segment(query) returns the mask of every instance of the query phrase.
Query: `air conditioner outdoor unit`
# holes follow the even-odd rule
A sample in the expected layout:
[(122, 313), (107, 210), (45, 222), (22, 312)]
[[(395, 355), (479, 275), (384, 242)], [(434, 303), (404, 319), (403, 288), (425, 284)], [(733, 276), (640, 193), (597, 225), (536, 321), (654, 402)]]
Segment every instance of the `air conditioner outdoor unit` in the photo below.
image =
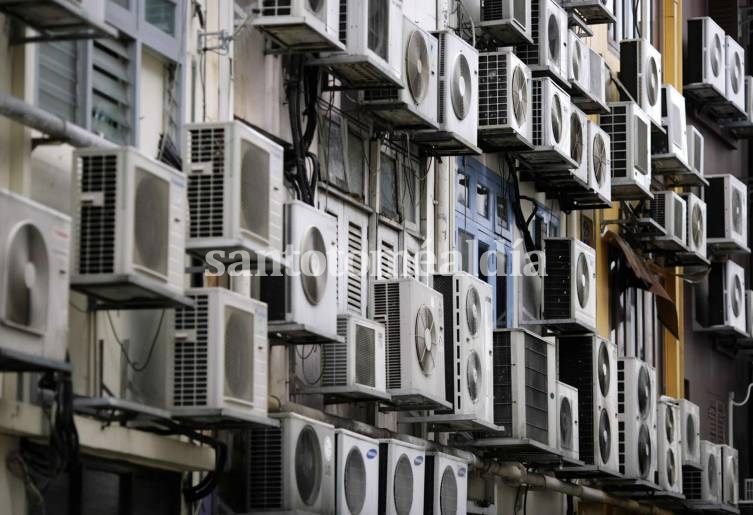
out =
[(67, 344), (69, 293), (68, 280), (71, 237), (71, 221), (69, 217), (19, 195), (5, 190), (0, 190), (0, 243), (2, 250), (0, 254), (0, 347), (4, 353), (22, 361), (41, 359), (64, 363), (66, 359)]
[(574, 175), (581, 180), (584, 185), (588, 185), (589, 176), (588, 171), (589, 160), (587, 155), (588, 147), (588, 119), (585, 113), (574, 105), (571, 106), (570, 123), (570, 156), (577, 166), (572, 170)]
[(0, 0), (0, 10), (3, 14), (17, 18), (44, 37), (48, 37), (54, 40), (86, 40), (94, 38), (117, 37), (117, 30), (105, 22), (105, 4), (99, 0), (43, 0), (36, 2), (30, 2), (26, 0)]
[(683, 251), (687, 249), (688, 217), (688, 206), (686, 200), (677, 193), (670, 191), (656, 192), (650, 204), (651, 218), (664, 230), (664, 235), (652, 237), (652, 244), (658, 248), (670, 251)]
[(339, 39), (339, 29), (341, 2), (337, 0), (261, 0), (259, 16), (253, 19), (252, 25), (265, 33), (278, 44), (287, 50), (304, 51), (338, 51), (345, 50), (345, 46)]
[(596, 257), (594, 248), (578, 240), (572, 239), (548, 238), (544, 242), (545, 262), (543, 313), (544, 323), (552, 329), (564, 333), (578, 333), (582, 334), (595, 332), (596, 324)]
[(743, 268), (732, 260), (721, 263), (713, 263), (709, 276), (708, 300), (709, 320), (709, 327), (704, 328), (711, 331), (722, 330), (728, 330), (742, 336), (747, 336), (745, 285), (745, 272)]
[(492, 35), (499, 47), (520, 43), (532, 43), (531, 32), (532, 22), (531, 3), (519, 0), (480, 0), (480, 29)]
[(444, 318), (443, 298), (441, 294), (415, 279), (406, 278), (397, 280), (374, 281), (370, 290), (370, 318), (384, 324), (386, 337), (386, 357), (387, 391), (392, 397), (392, 403), (399, 409), (451, 409), (453, 404), (447, 402), (445, 393)]
[(337, 429), (335, 433), (336, 441), (336, 475), (335, 486), (336, 498), (335, 503), (336, 509), (335, 513), (346, 515), (378, 515), (378, 505), (375, 501), (379, 494), (379, 468), (380, 464), (379, 441), (344, 429)]
[(590, 75), (591, 65), (590, 59), (591, 59), (590, 49), (584, 40), (579, 37), (574, 30), (568, 30), (568, 80), (571, 87), (580, 93), (573, 92), (573, 96), (581, 94), (589, 94), (591, 87)]
[(612, 169), (612, 200), (643, 200), (652, 198), (651, 187), (651, 150), (650, 146), (651, 124), (647, 115), (633, 102), (609, 103), (611, 113), (600, 116), (600, 125), (610, 137), (611, 143)]
[(685, 99), (679, 91), (669, 84), (664, 84), (662, 88), (662, 125), (664, 132), (654, 131), (652, 135), (652, 170), (657, 174), (670, 172), (683, 173), (688, 172), (688, 138), (685, 109)]
[(731, 506), (737, 506), (739, 499), (739, 473), (738, 450), (728, 445), (721, 445), (722, 475), (722, 503)]
[(700, 453), (701, 469), (697, 470), (686, 467), (683, 470), (683, 493), (688, 500), (697, 501), (703, 501), (716, 504), (722, 502), (722, 465), (721, 446), (717, 445), (705, 440), (700, 440)]
[(255, 130), (239, 122), (190, 124), (185, 126), (186, 157), (184, 161), (184, 173), (188, 180), (188, 202), (191, 214), (186, 245), (188, 251), (205, 260), (211, 251), (221, 251), (225, 257), (217, 261), (230, 262), (240, 260), (229, 256), (236, 251), (245, 251), (254, 259), (268, 259), (270, 263), (281, 259), (283, 234), (283, 219), (282, 208), (286, 195), (283, 178), (283, 148)]
[(753, 338), (753, 290), (748, 290), (746, 293), (746, 302), (747, 334)]
[[(595, 50), (587, 46), (584, 48), (585, 54), (581, 66), (585, 66), (588, 70), (587, 74), (588, 80), (584, 88), (573, 88), (571, 92), (573, 103), (588, 114), (600, 114), (610, 112), (607, 105), (606, 92), (607, 84), (610, 80), (609, 71), (604, 58)], [(579, 45), (582, 45), (582, 39), (579, 39)]]
[(682, 494), (682, 476), (681, 459), (682, 447), (681, 443), (682, 437), (680, 418), (680, 409), (677, 399), (664, 397), (659, 400), (657, 408), (657, 483), (662, 491)]
[(494, 52), (484, 52), (479, 54), (479, 120), (478, 133), (481, 144), (494, 149), (530, 149), (533, 135), (532, 90), (531, 70), (513, 53), (512, 48), (505, 48)]
[(426, 454), (426, 485), (424, 513), (430, 515), (442, 515), (448, 513), (464, 514), (466, 509), (468, 482), (468, 465), (465, 460), (445, 453), (438, 452)]
[(708, 206), (708, 227), (707, 234), (709, 247), (720, 253), (748, 252), (748, 188), (741, 180), (730, 174), (705, 176), (709, 183), (705, 196)]
[(745, 112), (747, 116), (747, 120), (750, 122), (753, 122), (753, 76), (745, 76)]
[(655, 369), (637, 358), (621, 356), (618, 360), (618, 383), (619, 393), (618, 397), (620, 450), (620, 472), (627, 478), (654, 482), (657, 463), (657, 438), (656, 415), (657, 407), (656, 374)]
[(679, 402), (681, 426), (682, 460), (682, 466), (694, 468), (700, 470), (701, 466), (700, 437), (700, 410), (697, 405), (685, 399), (680, 399)]
[(565, 9), (575, 13), (589, 25), (607, 24), (615, 22), (614, 7), (612, 0), (563, 0), (562, 4)]
[(687, 204), (687, 233), (686, 240), (688, 252), (692, 253), (703, 261), (706, 261), (707, 251), (707, 244), (706, 240), (707, 208), (706, 203), (697, 196), (691, 193), (683, 194)]
[(378, 506), (380, 514), (391, 515), (420, 515), (424, 513), (424, 488), (425, 480), (431, 480), (425, 473), (426, 467), (425, 463), (426, 459), (424, 448), (399, 440), (380, 440), (380, 472)]
[(557, 450), (574, 461), (579, 459), (579, 448), (578, 393), (578, 389), (560, 381), (556, 381), (557, 415)]
[(579, 449), (579, 459), (587, 464), (595, 466), (605, 473), (619, 474), (618, 431), (618, 409), (617, 346), (609, 341), (593, 336), (579, 336), (575, 337), (560, 338), (559, 368), (560, 380), (578, 388)]
[(684, 63), (684, 90), (706, 91), (704, 97), (717, 98), (725, 98), (726, 91), (725, 31), (710, 17), (688, 19), (687, 51)]
[(647, 39), (637, 39), (635, 40), (623, 40), (620, 44), (620, 57), (621, 67), (619, 76), (631, 97), (635, 100), (651, 121), (656, 127), (660, 128), (662, 124), (662, 115), (661, 111), (662, 101), (662, 55)]
[(725, 84), (726, 97), (737, 109), (741, 113), (746, 113), (745, 104), (745, 52), (742, 46), (730, 35), (726, 35), (725, 46), (726, 77)]
[(403, 46), (402, 79), (401, 87), (392, 87), (369, 89), (362, 92), (362, 106), (392, 126), (398, 128), (425, 129), (438, 129), (438, 77), (439, 44), (436, 37), (420, 28), (404, 16), (402, 35)]
[(532, 11), (532, 44), (521, 44), (516, 47), (516, 55), (536, 73), (541, 73), (551, 76), (563, 85), (568, 84), (568, 54), (567, 50), (568, 38), (568, 13), (554, 0), (535, 0), (530, 3)]
[(688, 154), (688, 158), (687, 162), (692, 173), (698, 177), (703, 179), (704, 173), (704, 149), (705, 151), (704, 137), (697, 128), (688, 124), (687, 129), (688, 145), (687, 143)]
[(589, 120), (587, 126), (587, 139), (588, 143), (587, 150), (588, 182), (589, 187), (597, 193), (602, 202), (609, 204), (611, 203), (611, 138), (599, 125)]
[(71, 288), (116, 305), (162, 306), (181, 303), (183, 298), (185, 239), (188, 211), (186, 205), (186, 180), (183, 174), (159, 162), (146, 157), (131, 147), (120, 147), (112, 149), (93, 149), (77, 150), (74, 154), (74, 168), (76, 175), (72, 205), (74, 214), (73, 272), (71, 278)]
[(335, 485), (334, 426), (292, 413), (283, 413), (273, 415), (280, 423), (280, 428), (254, 428), (250, 430), (248, 456), (248, 486), (254, 494), (249, 496), (249, 513), (335, 513)]
[(337, 287), (334, 275), (337, 234), (337, 226), (334, 217), (300, 201), (293, 201), (284, 205), (284, 217), (287, 269), (279, 274), (269, 274), (260, 278), (260, 296), (269, 306), (270, 332), (274, 332), (276, 336), (291, 343), (321, 343), (340, 339), (336, 336), (337, 326)]

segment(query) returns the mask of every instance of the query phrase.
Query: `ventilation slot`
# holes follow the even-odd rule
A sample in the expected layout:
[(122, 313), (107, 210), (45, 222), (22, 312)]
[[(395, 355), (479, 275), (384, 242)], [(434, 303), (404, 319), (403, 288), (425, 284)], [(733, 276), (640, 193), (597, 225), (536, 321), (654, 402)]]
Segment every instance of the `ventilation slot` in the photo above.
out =
[(533, 139), (534, 145), (541, 145), (543, 140), (543, 128), (544, 124), (542, 108), (543, 104), (541, 81), (533, 81), (532, 94), (533, 102), (532, 106), (533, 128)]
[(291, 5), (293, 0), (263, 0), (262, 3), (261, 16), (288, 16), (292, 14), (292, 7)]
[(507, 81), (508, 69), (508, 58), (507, 54), (492, 53), (481, 54), (479, 56), (479, 127), (505, 126), (510, 123)]
[(504, 10), (503, 5), (505, 0), (488, 0), (481, 3), (481, 14), (480, 12), (481, 21), (500, 21), (504, 19)]
[(397, 277), (396, 257), (395, 248), (392, 244), (385, 241), (383, 241), (381, 245), (379, 257), (380, 266), (379, 273), (379, 279), (393, 279)]
[(493, 387), (494, 409), (494, 424), (502, 427), (501, 436), (510, 438), (513, 437), (512, 431), (513, 420), (512, 376), (511, 337), (509, 333), (495, 333), (494, 338), (493, 361), (493, 371), (494, 383)]
[(387, 389), (399, 389), (401, 385), (401, 351), (400, 332), (401, 328), (399, 284), (395, 283), (387, 284), (383, 283), (374, 285), (374, 319), (385, 326)]
[(196, 337), (192, 340), (176, 340), (174, 344), (173, 393), (173, 404), (177, 407), (186, 407), (203, 406), (207, 404), (208, 386), (208, 298), (204, 296), (198, 296), (194, 298), (196, 304), (194, 308), (177, 309), (175, 316), (175, 327), (177, 332), (186, 332)]
[(612, 173), (613, 177), (623, 178), (627, 177), (627, 110), (625, 106), (612, 106), (612, 113), (601, 116), (600, 120), (602, 127), (610, 136), (611, 141), (612, 167)]
[(375, 387), (375, 332), (373, 329), (356, 324), (355, 329), (355, 357), (356, 383), (371, 387)]
[(439, 73), (438, 96), (439, 100), (438, 105), (438, 123), (442, 124), (445, 123), (445, 93), (447, 86), (447, 81), (451, 79), (446, 74), (446, 40), (448, 36), (441, 32), (439, 39), (438, 51), (439, 55)]
[(573, 338), (568, 340), (568, 352), (559, 354), (559, 368), (560, 380), (577, 388), (578, 392), (578, 417), (579, 439), (579, 452), (580, 460), (594, 465), (597, 451), (594, 446), (595, 427), (594, 413), (597, 412), (594, 394), (597, 378), (593, 376), (594, 367), (593, 340), (589, 337)]
[(190, 210), (190, 237), (195, 238), (222, 237), (223, 231), (224, 183), (226, 147), (229, 143), (226, 137), (226, 130), (222, 128), (203, 128), (190, 130), (187, 154), (190, 158), (191, 172), (188, 177), (188, 199)]
[(665, 195), (657, 194), (651, 202), (651, 206), (652, 218), (662, 227), (666, 228), (665, 209), (666, 211), (665, 199), (666, 199)]
[(527, 436), (543, 443), (548, 443), (548, 403), (549, 395), (547, 371), (547, 343), (525, 334), (525, 378), (526, 418)]
[(544, 282), (544, 318), (548, 320), (561, 320), (571, 318), (571, 301), (574, 292), (571, 291), (572, 281), (571, 275), (575, 269), (571, 259), (571, 243), (567, 240), (548, 240), (545, 247), (546, 275)]
[[(340, 386), (346, 386), (347, 382), (347, 351), (348, 343), (346, 338), (345, 342), (328, 343), (321, 346), (322, 356), (321, 384), (323, 387)], [(356, 355), (356, 362), (360, 358)]]
[(360, 314), (363, 308), (362, 275), (363, 268), (362, 255), (363, 227), (352, 222), (348, 224), (348, 236), (347, 249), (348, 254), (347, 287), (347, 304), (349, 309)]
[(80, 184), (80, 189), (82, 196), (89, 194), (101, 194), (102, 200), (100, 205), (82, 203), (79, 207), (80, 213), (80, 219), (77, 226), (79, 255), (78, 272), (82, 274), (102, 274), (114, 272), (115, 232), (117, 202), (116, 193), (118, 157), (111, 153), (110, 155), (85, 156), (81, 159)]
[(248, 441), (249, 445), (248, 454), (248, 468), (246, 476), (248, 480), (248, 510), (272, 510), (282, 508), (283, 502), (282, 434), (282, 430), (278, 428), (251, 430)]

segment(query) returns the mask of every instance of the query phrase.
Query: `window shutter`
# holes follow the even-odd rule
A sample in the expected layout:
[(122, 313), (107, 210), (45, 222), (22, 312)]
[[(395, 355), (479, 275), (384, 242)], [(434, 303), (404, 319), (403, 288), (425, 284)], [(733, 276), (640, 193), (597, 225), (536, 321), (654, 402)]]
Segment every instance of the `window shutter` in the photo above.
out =
[(79, 94), (77, 87), (79, 79), (78, 75), (79, 55), (77, 43), (72, 41), (59, 41), (39, 44), (38, 106), (43, 109), (74, 123), (78, 122), (78, 102)]
[(130, 143), (132, 139), (131, 117), (133, 84), (132, 79), (129, 45), (123, 41), (115, 40), (98, 40), (93, 43), (92, 64), (92, 130), (115, 142), (125, 144)]
[(363, 314), (363, 301), (364, 293), (362, 289), (363, 269), (362, 256), (364, 232), (364, 227), (350, 220), (348, 224), (347, 243), (347, 305), (349, 310), (359, 314)]

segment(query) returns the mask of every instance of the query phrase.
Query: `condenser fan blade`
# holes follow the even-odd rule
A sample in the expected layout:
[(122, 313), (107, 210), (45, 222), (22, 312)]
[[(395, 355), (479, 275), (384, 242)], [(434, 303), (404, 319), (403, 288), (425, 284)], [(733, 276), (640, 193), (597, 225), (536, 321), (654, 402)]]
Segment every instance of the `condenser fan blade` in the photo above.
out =
[(569, 398), (562, 398), (560, 408), (560, 439), (567, 448), (571, 448), (572, 442), (572, 431), (573, 417), (571, 404)]
[(718, 34), (714, 34), (714, 36), (711, 51), (711, 57), (710, 57), (712, 72), (716, 78), (719, 76), (721, 70), (722, 52), (722, 46), (721, 39)]
[(468, 291), (466, 298), (466, 318), (469, 331), (473, 337), (477, 334), (480, 323), (480, 316), (481, 310), (480, 297), (475, 287), (471, 287)]
[(413, 98), (416, 103), (422, 102), (427, 93), (429, 83), (430, 75), (429, 50), (424, 37), (419, 31), (413, 31), (410, 36), (406, 50), (406, 76), (409, 89)]
[(579, 164), (582, 162), (583, 154), (583, 128), (580, 119), (574, 112), (571, 117), (571, 156), (574, 161)]
[(456, 477), (452, 467), (449, 466), (444, 469), (440, 485), (439, 501), (440, 507), (440, 513), (444, 515), (456, 515), (458, 503), (458, 489)]
[(307, 229), (300, 242), (300, 250), (301, 268), (300, 275), (303, 291), (308, 301), (313, 305), (317, 305), (321, 300), (324, 294), (326, 288), (328, 276), (328, 264), (327, 247), (323, 235), (317, 227), (312, 226)]
[(361, 513), (365, 503), (367, 490), (366, 469), (362, 454), (359, 449), (354, 447), (350, 451), (346, 460), (343, 482), (346, 504), (348, 508), (348, 513), (355, 514)]
[(558, 95), (554, 95), (552, 98), (551, 114), (551, 129), (554, 140), (558, 143), (560, 142), (562, 135), (562, 121), (563, 123), (562, 115), (563, 115), (561, 102)]
[(605, 143), (601, 135), (597, 134), (594, 139), (593, 146), (593, 166), (595, 178), (598, 185), (602, 187), (604, 183), (606, 168), (607, 164), (606, 159), (606, 148)]
[(675, 439), (675, 418), (674, 413), (672, 409), (667, 408), (665, 412), (665, 427), (667, 442), (673, 443)]
[(402, 454), (398, 460), (395, 469), (393, 481), (393, 494), (395, 507), (397, 515), (409, 515), (413, 502), (414, 479), (413, 472), (413, 467), (410, 460), (406, 454)]
[(467, 365), (467, 385), (469, 396), (473, 402), (477, 402), (478, 398), (482, 379), (482, 368), (481, 361), (477, 353), (474, 350), (469, 357)]
[(648, 370), (645, 366), (642, 366), (639, 371), (637, 388), (639, 413), (640, 413), (641, 418), (645, 419), (649, 416), (650, 402), (652, 394), (652, 387)]
[(451, 100), (456, 117), (460, 120), (464, 120), (468, 115), (472, 100), (472, 83), (471, 70), (467, 58), (464, 54), (460, 54), (455, 61), (452, 72), (451, 89)]
[(557, 18), (554, 14), (551, 14), (548, 19), (547, 30), (547, 36), (549, 55), (553, 63), (559, 64), (560, 60), (560, 43), (561, 45), (559, 22)]
[(732, 298), (731, 300), (733, 316), (738, 317), (741, 315), (743, 307), (743, 288), (742, 283), (740, 277), (736, 275), (733, 280), (732, 290), (731, 294)]
[(649, 104), (653, 106), (657, 104), (659, 92), (659, 69), (656, 61), (653, 57), (649, 59), (648, 66), (648, 80), (647, 89)]
[(435, 362), (433, 354), (436, 346), (436, 330), (434, 326), (433, 314), (427, 306), (421, 306), (418, 311), (416, 318), (415, 329), (415, 340), (414, 344), (417, 358), (422, 371), (427, 375), (431, 373), (435, 366)]
[(321, 486), (322, 472), (322, 452), (317, 434), (311, 426), (307, 425), (301, 431), (298, 436), (294, 452), (294, 469), (297, 489), (300, 496), (306, 504), (310, 504), (318, 497)]
[(224, 351), (225, 359), (225, 372), (224, 376), (225, 396), (249, 402), (253, 402), (253, 351), (251, 345), (251, 337), (254, 333), (253, 315), (231, 308), (227, 308), (225, 326), (225, 347)]
[(577, 280), (576, 288), (576, 292), (579, 304), (581, 308), (586, 308), (589, 302), (591, 278), (587, 259), (583, 253), (580, 253), (577, 261), (576, 282)]
[(696, 247), (700, 247), (702, 240), (703, 235), (705, 232), (703, 221), (703, 217), (701, 209), (698, 205), (694, 205), (692, 215), (692, 236), (693, 242)]
[(598, 356), (598, 378), (599, 388), (602, 396), (606, 397), (609, 393), (611, 381), (611, 372), (609, 352), (605, 343), (601, 341)]
[(602, 462), (606, 463), (609, 461), (611, 454), (612, 430), (610, 421), (606, 411), (602, 410), (599, 418), (598, 435), (599, 450)]
[(513, 73), (512, 90), (512, 100), (515, 119), (518, 125), (522, 125), (526, 120), (526, 114), (528, 98), (526, 79), (524, 72), (522, 71), (520, 67), (516, 67)]
[(671, 448), (667, 450), (666, 458), (666, 476), (668, 481), (671, 486), (674, 486), (676, 481), (676, 460), (674, 451)]
[(644, 424), (642, 424), (639, 431), (638, 446), (637, 453), (638, 451), (638, 458), (639, 472), (642, 478), (646, 478), (649, 474), (651, 465), (652, 455), (652, 447), (648, 427)]
[(47, 246), (43, 235), (34, 225), (24, 224), (16, 230), (7, 246), (6, 303), (4, 317), (7, 322), (17, 325), (36, 332), (43, 332), (46, 326), (49, 280), (49, 262)]

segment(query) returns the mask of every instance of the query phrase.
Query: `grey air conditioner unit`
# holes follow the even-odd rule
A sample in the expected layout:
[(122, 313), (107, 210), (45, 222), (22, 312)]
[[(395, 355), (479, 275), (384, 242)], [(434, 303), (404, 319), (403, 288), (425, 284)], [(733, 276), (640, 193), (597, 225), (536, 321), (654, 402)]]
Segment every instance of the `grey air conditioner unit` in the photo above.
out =
[(118, 31), (105, 22), (105, 12), (106, 4), (100, 0), (44, 0), (33, 2), (26, 0), (0, 0), (0, 12), (10, 17), (17, 18), (39, 34), (18, 41), (24, 42), (75, 40), (86, 40), (109, 37), (115, 39), (118, 35)]
[(378, 513), (388, 515), (424, 515), (424, 502), (425, 482), (433, 479), (425, 473), (426, 465), (425, 448), (399, 440), (380, 440), (380, 469), (378, 502), (372, 499), (373, 502), (378, 504)]
[(686, 226), (687, 230), (686, 241), (688, 252), (697, 257), (700, 261), (705, 262), (707, 254), (707, 231), (706, 227), (707, 223), (707, 207), (706, 203), (693, 193), (682, 194), (687, 204), (687, 219)]
[(537, 74), (544, 74), (552, 77), (564, 85), (568, 85), (568, 13), (554, 0), (535, 0), (530, 2), (532, 21), (532, 44), (521, 44), (515, 47), (516, 54)]
[(655, 175), (667, 174), (669, 173), (684, 174), (689, 172), (688, 155), (688, 138), (686, 118), (685, 97), (671, 85), (666, 84), (662, 86), (662, 122), (663, 132), (657, 131), (652, 132), (652, 169)]
[(589, 48), (585, 41), (578, 36), (576, 32), (572, 30), (568, 30), (568, 82), (572, 89), (572, 96), (579, 96), (585, 94), (589, 94), (592, 85), (590, 79), (591, 64), (590, 62), (591, 56)]
[(662, 120), (661, 106), (662, 92), (662, 55), (647, 39), (636, 39), (620, 41), (620, 57), (621, 67), (619, 76), (631, 97), (647, 115), (654, 126), (660, 128)]
[(683, 65), (684, 77), (684, 90), (691, 91), (707, 99), (723, 99), (726, 93), (725, 31), (710, 17), (690, 18), (687, 23), (687, 41), (686, 58)]
[(444, 311), (442, 295), (414, 278), (373, 281), (370, 290), (370, 317), (384, 325), (386, 337), (386, 355), (387, 391), (392, 397), (392, 404), (398, 409), (450, 409), (453, 405), (446, 400), (445, 387)]
[(687, 130), (688, 142), (687, 146), (688, 152), (688, 164), (692, 173), (702, 179), (704, 175), (705, 142), (704, 137), (697, 128), (691, 125), (688, 125)]
[(248, 513), (305, 513), (330, 514), (335, 513), (335, 480), (336, 472), (334, 426), (292, 413), (281, 413), (272, 416), (281, 423), (279, 428), (254, 428), (249, 431), (249, 442), (247, 470), (248, 489), (254, 494), (249, 496)]
[(748, 290), (746, 293), (746, 302), (747, 334), (751, 337), (753, 337), (753, 290)]
[(618, 427), (618, 395), (617, 346), (609, 341), (593, 336), (573, 336), (559, 339), (559, 370), (560, 380), (578, 388), (579, 449), (579, 459), (589, 465), (595, 466), (602, 472), (619, 476)]
[(579, 458), (579, 448), (578, 393), (577, 388), (566, 384), (560, 381), (556, 381), (557, 419), (557, 448), (559, 452), (571, 459), (577, 461)]
[(301, 51), (305, 52), (320, 51), (340, 51), (345, 50), (345, 45), (339, 39), (339, 29), (341, 4), (340, 0), (261, 0), (259, 7), (259, 16), (253, 19), (252, 25), (265, 33), (277, 44), (289, 51)]
[(705, 440), (700, 440), (700, 456), (701, 466), (700, 470), (693, 469), (686, 467), (683, 470), (683, 493), (687, 500), (696, 501), (703, 501), (708, 503), (717, 504), (722, 503), (722, 465), (721, 446), (717, 445)]
[(585, 113), (572, 104), (570, 118), (570, 156), (577, 166), (572, 169), (572, 173), (584, 185), (588, 185), (589, 176), (588, 173), (588, 157), (587, 153), (588, 149), (588, 119)]
[(650, 204), (651, 217), (662, 229), (664, 234), (652, 237), (651, 244), (657, 248), (669, 251), (683, 251), (687, 250), (688, 216), (688, 208), (687, 201), (677, 193), (671, 191), (655, 192)]
[(654, 482), (657, 463), (657, 438), (656, 415), (657, 407), (656, 374), (655, 369), (637, 358), (629, 357), (618, 358), (618, 394), (620, 458), (620, 471), (626, 478)]
[(426, 468), (424, 506), (424, 514), (429, 515), (460, 514), (465, 513), (466, 509), (468, 484), (468, 465), (465, 460), (445, 453), (426, 453)]
[(603, 114), (609, 112), (606, 95), (607, 83), (611, 80), (609, 70), (603, 57), (595, 50), (586, 46), (587, 55), (586, 53), (585, 64), (588, 68), (588, 85), (584, 90), (573, 89), (572, 94), (573, 103), (588, 114)]
[(186, 247), (189, 252), (204, 260), (210, 255), (217, 259), (216, 250), (225, 253), (219, 261), (230, 262), (241, 260), (230, 256), (236, 251), (246, 251), (252, 260), (265, 259), (271, 263), (280, 261), (283, 250), (283, 205), (286, 195), (283, 177), (283, 148), (255, 130), (239, 122), (193, 123), (185, 126), (186, 157), (184, 161), (184, 172), (188, 180), (188, 202), (191, 214)]
[(662, 396), (657, 406), (657, 483), (662, 491), (682, 494), (682, 474), (681, 459), (682, 447), (681, 442), (682, 438), (681, 411), (677, 400)]
[(705, 197), (708, 207), (707, 241), (710, 253), (714, 254), (737, 253), (749, 253), (748, 244), (748, 189), (745, 183), (731, 174), (722, 174), (720, 175), (706, 175), (709, 185), (706, 189)]
[(632, 102), (609, 103), (611, 112), (600, 116), (600, 125), (610, 137), (612, 162), (612, 200), (644, 200), (652, 198), (651, 187), (651, 123), (645, 112), (636, 104)]
[(747, 122), (753, 122), (753, 76), (745, 76), (745, 111), (747, 118)]
[(69, 294), (68, 280), (71, 237), (71, 221), (69, 217), (19, 195), (5, 190), (0, 190), (0, 302), (0, 350), (23, 362), (39, 358), (62, 363), (66, 360), (67, 345)]
[(188, 214), (186, 203), (186, 177), (173, 168), (147, 157), (130, 147), (118, 147), (111, 149), (93, 149), (77, 150), (74, 154), (75, 186), (72, 204), (74, 213), (73, 262), (71, 280), (71, 288), (111, 304), (159, 307), (183, 303), (185, 246), (185, 239)]
[(725, 88), (727, 100), (742, 114), (746, 113), (745, 107), (745, 73), (746, 69), (745, 58), (745, 52), (742, 46), (730, 35), (726, 35), (725, 44), (726, 80), (725, 79), (726, 88)]
[(707, 307), (709, 315), (708, 326), (702, 330), (714, 332), (731, 332), (743, 337), (747, 336), (745, 270), (732, 260), (720, 263), (713, 263), (708, 278), (708, 298)]
[(479, 26), (482, 31), (491, 35), (499, 47), (521, 43), (532, 43), (532, 23), (531, 2), (520, 0), (479, 0)]
[(611, 147), (611, 138), (599, 125), (589, 120), (587, 126), (587, 148), (588, 184), (602, 202), (606, 204), (611, 204), (611, 179), (612, 175), (611, 168), (612, 164)]
[(533, 135), (533, 107), (531, 71), (513, 52), (509, 47), (493, 52), (482, 52), (479, 56), (479, 113), (478, 130), (479, 142), (485, 149), (500, 150), (530, 149)]
[(722, 479), (722, 503), (729, 506), (737, 507), (739, 500), (739, 473), (738, 450), (728, 445), (721, 445)]
[(685, 399), (679, 399), (681, 431), (680, 439), (681, 437), (682, 450), (681, 455), (683, 468), (688, 467), (700, 470), (702, 465), (701, 458), (700, 441), (700, 410), (697, 405)]
[(378, 515), (378, 504), (375, 500), (379, 494), (380, 454), (378, 441), (368, 437), (343, 429), (337, 429), (335, 433), (336, 441), (335, 464), (336, 469), (335, 480), (335, 513), (346, 515)]

